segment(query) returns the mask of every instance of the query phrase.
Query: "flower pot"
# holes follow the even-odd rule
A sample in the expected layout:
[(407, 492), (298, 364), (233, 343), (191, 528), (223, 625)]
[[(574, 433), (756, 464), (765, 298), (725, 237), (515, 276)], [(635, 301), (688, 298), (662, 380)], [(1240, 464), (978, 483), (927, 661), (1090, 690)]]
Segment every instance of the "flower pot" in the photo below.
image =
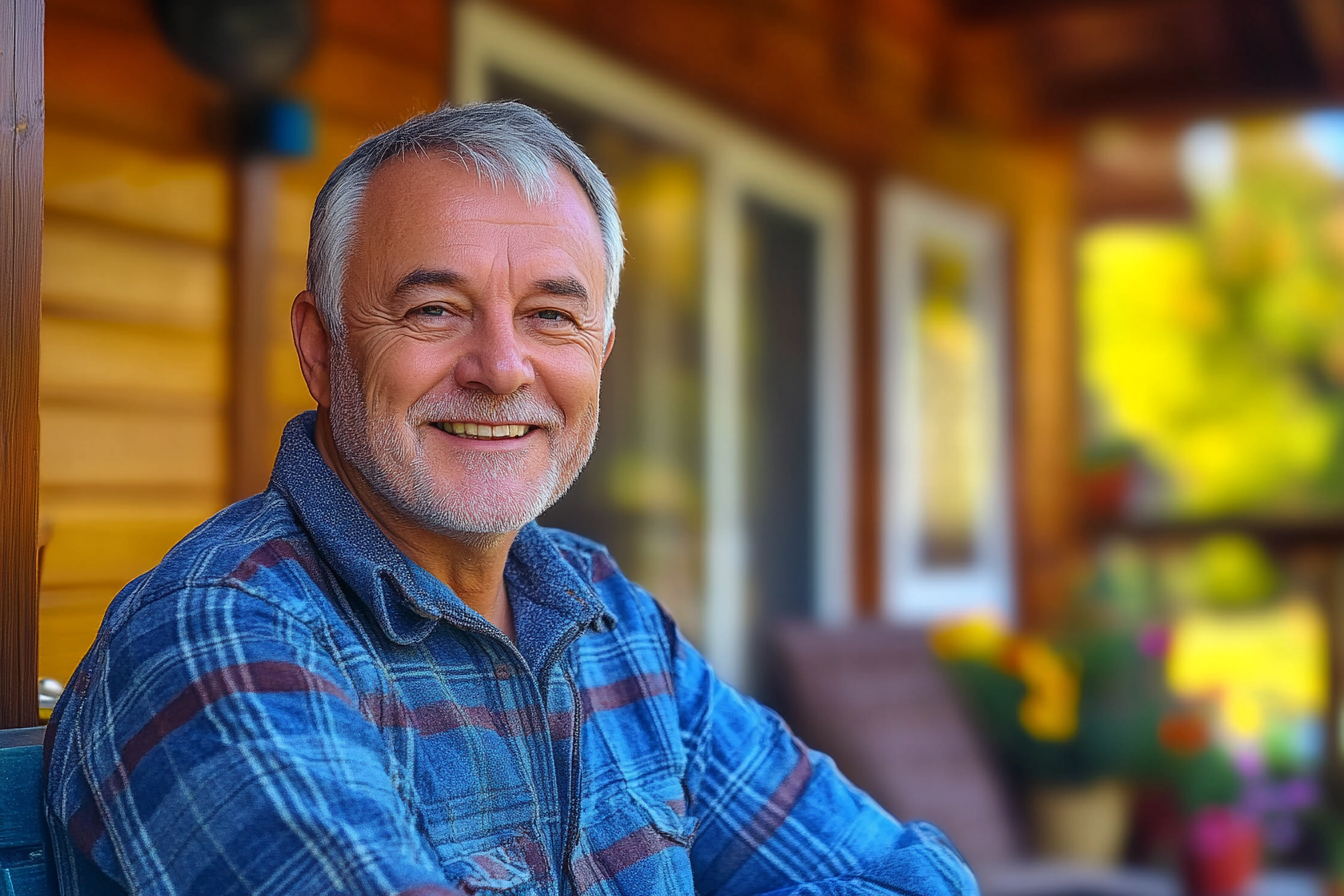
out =
[(1246, 891), (1258, 873), (1260, 865), (1260, 832), (1254, 821), (1227, 808), (1216, 807), (1201, 810), (1190, 819), (1183, 837), (1181, 860), (1182, 875), (1186, 896), (1238, 896)]
[(1043, 857), (1092, 866), (1113, 866), (1118, 864), (1125, 846), (1129, 827), (1129, 790), (1123, 782), (1111, 778), (1080, 785), (1036, 785), (1028, 792), (1028, 810), (1036, 853)]

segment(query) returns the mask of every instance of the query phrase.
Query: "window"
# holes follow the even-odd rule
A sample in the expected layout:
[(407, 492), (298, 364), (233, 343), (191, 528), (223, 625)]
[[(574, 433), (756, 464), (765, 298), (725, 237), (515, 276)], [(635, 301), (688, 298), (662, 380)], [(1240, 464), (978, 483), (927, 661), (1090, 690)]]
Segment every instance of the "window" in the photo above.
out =
[(842, 179), (670, 90), (529, 21), (483, 1), (458, 5), (455, 83), (459, 101), (517, 97), (540, 106), (582, 143), (613, 180), (628, 231), (629, 266), (617, 312), (617, 346), (604, 378), (603, 419), (596, 452), (579, 485), (543, 519), (607, 541), (626, 572), (663, 600), (727, 681), (750, 688), (752, 641), (780, 615), (844, 616), (851, 604), (850, 523), (850, 197)]

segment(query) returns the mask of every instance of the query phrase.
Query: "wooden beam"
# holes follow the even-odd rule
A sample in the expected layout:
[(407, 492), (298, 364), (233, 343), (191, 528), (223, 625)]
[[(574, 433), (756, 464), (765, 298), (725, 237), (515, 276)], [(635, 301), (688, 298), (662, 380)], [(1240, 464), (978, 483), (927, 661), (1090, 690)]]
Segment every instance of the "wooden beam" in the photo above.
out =
[(37, 532), (39, 429), (38, 425), (38, 376), (42, 207), (43, 97), (43, 0), (0, 0), (0, 245), (0, 417), (0, 567), (0, 728), (25, 727), (37, 724), (37, 618), (38, 596)]
[(1328, 90), (1334, 98), (1344, 97), (1344, 7), (1335, 0), (1295, 0), (1298, 14), (1314, 51), (1315, 60)]
[(266, 488), (276, 448), (269, 436), (268, 352), (270, 340), (267, 316), (275, 236), (276, 199), (278, 187), (277, 162), (271, 158), (246, 156), (239, 159), (235, 172), (234, 241), (230, 371), (231, 435), (229, 500), (237, 502)]
[(854, 359), (850, 373), (855, 384), (853, 418), (855, 422), (853, 495), (856, 520), (852, 561), (854, 565), (855, 616), (872, 619), (880, 615), (882, 599), (881, 543), (883, 475), (894, 475), (894, 471), (883, 471), (881, 453), (881, 399), (880, 394), (881, 352), (879, 328), (873, 324), (879, 318), (880, 290), (877, 274), (880, 260), (878, 196), (882, 173), (872, 169), (856, 169), (851, 173), (857, 199), (854, 218), (855, 246), (854, 259), (855, 285), (852, 336)]

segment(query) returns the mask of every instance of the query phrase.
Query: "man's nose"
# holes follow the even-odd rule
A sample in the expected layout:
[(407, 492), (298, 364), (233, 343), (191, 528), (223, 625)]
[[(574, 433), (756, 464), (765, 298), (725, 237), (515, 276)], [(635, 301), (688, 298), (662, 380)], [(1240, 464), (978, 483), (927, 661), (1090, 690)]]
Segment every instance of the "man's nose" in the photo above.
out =
[(467, 350), (457, 364), (456, 377), (459, 387), (482, 390), (501, 395), (511, 393), (533, 382), (534, 372), (524, 339), (517, 331), (512, 315), (486, 315), (474, 323)]

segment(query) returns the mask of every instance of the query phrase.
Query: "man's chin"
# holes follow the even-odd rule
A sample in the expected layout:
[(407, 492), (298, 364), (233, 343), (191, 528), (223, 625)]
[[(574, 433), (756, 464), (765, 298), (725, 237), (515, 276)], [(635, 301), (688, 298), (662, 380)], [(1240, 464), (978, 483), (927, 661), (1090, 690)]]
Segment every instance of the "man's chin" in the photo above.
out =
[(496, 488), (485, 493), (477, 492), (439, 497), (431, 508), (427, 507), (414, 514), (422, 525), (450, 536), (468, 536), (487, 539), (512, 534), (531, 522), (552, 505), (558, 496), (552, 487), (544, 491), (524, 489), (514, 493)]

